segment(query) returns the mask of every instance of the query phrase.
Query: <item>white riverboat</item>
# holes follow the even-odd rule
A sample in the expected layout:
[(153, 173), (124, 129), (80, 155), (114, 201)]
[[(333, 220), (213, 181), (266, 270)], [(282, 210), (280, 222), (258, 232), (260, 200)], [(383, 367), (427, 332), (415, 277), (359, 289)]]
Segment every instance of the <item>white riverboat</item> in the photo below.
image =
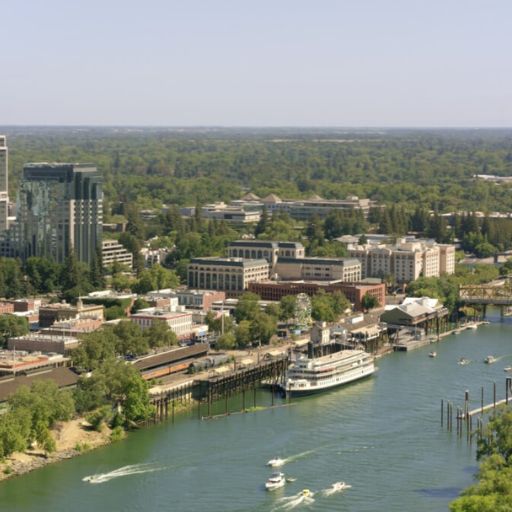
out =
[(369, 376), (375, 372), (374, 357), (362, 350), (344, 350), (327, 355), (313, 358), (301, 356), (288, 369), (284, 389), (289, 396), (301, 396), (320, 392)]

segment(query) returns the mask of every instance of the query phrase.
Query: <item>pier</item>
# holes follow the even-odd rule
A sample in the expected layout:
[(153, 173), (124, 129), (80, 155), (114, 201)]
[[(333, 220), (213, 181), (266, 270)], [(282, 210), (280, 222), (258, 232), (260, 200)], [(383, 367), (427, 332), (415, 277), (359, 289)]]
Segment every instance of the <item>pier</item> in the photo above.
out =
[[(256, 407), (256, 389), (263, 383), (271, 388), (272, 406), (274, 406), (275, 393), (283, 383), (289, 360), (287, 351), (272, 356), (268, 354), (251, 364), (247, 365), (241, 365), (223, 373), (207, 372), (202, 376), (182, 376), (171, 383), (161, 386), (156, 386), (150, 390), (150, 400), (155, 408), (154, 422), (165, 420), (170, 414), (173, 422), (176, 407), (191, 406), (197, 403), (198, 418), (202, 419), (211, 417), (213, 401), (224, 400), (224, 414), (229, 414), (228, 401), (231, 396), (242, 394), (242, 411), (246, 411), (249, 398), (248, 393), (252, 394), (252, 407)], [(207, 406), (206, 416), (203, 415), (203, 403)]]
[[(465, 428), (468, 443), (472, 444), (472, 438), (476, 435), (478, 439), (482, 439), (484, 428), (484, 414), (491, 411), (495, 414), (497, 408), (504, 405), (507, 407), (512, 400), (512, 377), (507, 377), (505, 381), (505, 398), (497, 401), (496, 382), (493, 383), (493, 402), (484, 405), (484, 388), (481, 386), (480, 403), (479, 408), (469, 409), (469, 392), (465, 390), (463, 406), (458, 406), (454, 408), (454, 404), (450, 401), (441, 400), (441, 409), (440, 413), (441, 419), (441, 427), (445, 427), (450, 433), (453, 429), (453, 420), (455, 417), (456, 423), (456, 432), (458, 437), (462, 437)], [(476, 417), (476, 428), (473, 430), (473, 418)]]

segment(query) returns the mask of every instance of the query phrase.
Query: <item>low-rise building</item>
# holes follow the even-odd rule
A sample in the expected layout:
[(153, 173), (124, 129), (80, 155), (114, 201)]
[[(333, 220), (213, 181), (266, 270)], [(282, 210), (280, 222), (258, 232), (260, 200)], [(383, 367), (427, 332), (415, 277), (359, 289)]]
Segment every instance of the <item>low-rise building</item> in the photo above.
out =
[(181, 339), (190, 338), (193, 331), (192, 313), (188, 312), (175, 312), (159, 310), (154, 308), (146, 308), (130, 316), (130, 320), (138, 325), (143, 330), (144, 330), (150, 327), (156, 322), (165, 322), (174, 333)]
[(275, 266), (275, 272), (280, 280), (296, 280), (300, 279), (311, 280), (337, 280), (345, 282), (357, 282), (361, 280), (361, 264), (356, 258), (297, 258), (279, 257)]
[(60, 335), (45, 333), (32, 333), (27, 335), (8, 338), (8, 345), (9, 350), (45, 353), (53, 353), (66, 354), (70, 351), (78, 347), (80, 343), (79, 339), (74, 336), (68, 335)]
[(266, 260), (262, 259), (222, 258), (194, 258), (188, 266), (188, 288), (207, 289), (225, 291), (228, 296), (235, 296), (239, 295), (248, 288), (249, 282), (255, 282), (265, 280), (269, 278), (269, 264)]
[(322, 290), (327, 293), (342, 292), (354, 306), (354, 310), (359, 311), (363, 310), (362, 302), (365, 295), (367, 294), (376, 298), (379, 307), (383, 307), (385, 303), (386, 288), (384, 283), (346, 283), (338, 281), (272, 281), (271, 280), (255, 283), (250, 283), (249, 287), (249, 291), (258, 294), (263, 300), (278, 301), (283, 297), (287, 295), (298, 295), (302, 293), (312, 296)]
[(226, 296), (225, 292), (214, 290), (176, 290), (176, 296), (178, 299), (179, 305), (189, 309), (195, 309), (205, 311), (209, 311), (211, 308), (213, 303), (217, 301), (221, 301), (225, 300)]
[(69, 365), (69, 359), (59, 354), (52, 354), (30, 353), (16, 349), (17, 350), (0, 350), (0, 376), (13, 376), (17, 374), (27, 374), (39, 370), (55, 368)]
[(57, 336), (78, 336), (92, 332), (100, 328), (103, 324), (103, 320), (95, 317), (85, 317), (81, 318), (67, 320), (57, 321), (50, 327), (41, 329), (41, 334), (47, 334)]
[(13, 314), (14, 312), (14, 306), (11, 302), (5, 301), (0, 301), (0, 314)]
[(279, 257), (296, 258), (304, 258), (305, 254), (304, 246), (299, 242), (287, 242), (259, 240), (238, 240), (228, 243), (228, 256), (232, 258), (257, 259), (266, 259), (270, 266), (273, 270)]
[(115, 240), (108, 239), (102, 241), (102, 264), (104, 268), (109, 268), (116, 262), (123, 265), (131, 270), (133, 266), (133, 257), (132, 253), (126, 250), (124, 246)]
[(104, 320), (104, 305), (95, 305), (97, 304), (84, 305), (80, 299), (75, 306), (67, 303), (62, 303), (48, 304), (40, 307), (39, 312), (39, 323), (40, 327), (50, 327), (57, 321), (81, 318), (96, 318)]
[[(240, 225), (253, 224), (258, 222), (261, 217), (261, 212), (257, 210), (247, 209), (237, 205), (228, 205), (223, 202), (219, 202), (206, 205), (201, 208), (201, 215), (203, 219), (220, 220), (231, 224)], [(187, 207), (179, 209), (182, 216), (191, 217), (195, 215), (195, 207)]]

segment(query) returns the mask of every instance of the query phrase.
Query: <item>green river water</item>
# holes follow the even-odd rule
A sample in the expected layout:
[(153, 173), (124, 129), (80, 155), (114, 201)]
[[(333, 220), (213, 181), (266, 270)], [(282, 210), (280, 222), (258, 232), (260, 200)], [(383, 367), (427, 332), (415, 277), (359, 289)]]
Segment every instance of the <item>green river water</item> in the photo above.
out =
[[(408, 511), (446, 511), (451, 500), (472, 481), (476, 468), (474, 448), (440, 427), (440, 399), (445, 398), (462, 405), (464, 390), (469, 389), (472, 408), (480, 405), (480, 386), (486, 387), (486, 402), (492, 401), (492, 382), (496, 380), (499, 398), (504, 397), (505, 366), (512, 365), (512, 323), (495, 323), (455, 336), (450, 336), (435, 346), (439, 357), (428, 358), (431, 345), (409, 353), (397, 353), (378, 359), (379, 371), (367, 380), (319, 395), (294, 400), (290, 406), (202, 421), (197, 420), (197, 410), (178, 416), (174, 425), (168, 422), (130, 434), (127, 440), (36, 471), (0, 484), (0, 510), (64, 512), (141, 511), (216, 512), (292, 510), (369, 512)], [(264, 463), (276, 456), (291, 459), (281, 470), (297, 480), (274, 492), (265, 492), (263, 485), (270, 472)], [(321, 492), (337, 481), (346, 481), (352, 489), (329, 495)], [(314, 491), (314, 501), (284, 500), (304, 488)], [(86, 475), (111, 473), (100, 484), (91, 484), (82, 480)], [(263, 390), (258, 393), (258, 405), (270, 404), (270, 394)], [(487, 365), (482, 361), (489, 353), (499, 358), (495, 364)], [(456, 365), (462, 355), (473, 362), (466, 366)]]

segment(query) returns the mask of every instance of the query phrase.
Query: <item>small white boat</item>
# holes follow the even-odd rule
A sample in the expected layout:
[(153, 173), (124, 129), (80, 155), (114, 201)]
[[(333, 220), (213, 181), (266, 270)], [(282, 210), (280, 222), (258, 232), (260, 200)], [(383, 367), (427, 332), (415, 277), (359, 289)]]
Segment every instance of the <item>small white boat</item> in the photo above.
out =
[(474, 330), (478, 328), (478, 325), (476, 324), (471, 324), (467, 327), (470, 329), (474, 329)]
[(435, 351), (433, 351), (429, 353), (429, 357), (433, 358), (437, 357), (437, 352)]
[(492, 364), (492, 363), (496, 362), (496, 358), (494, 356), (490, 355), (484, 359), (484, 363), (488, 364)]
[(275, 472), (268, 478), (265, 484), (265, 486), (266, 490), (271, 491), (279, 488), (284, 487), (284, 486), (286, 482), (285, 476), (283, 473), (279, 472)]
[(508, 366), (504, 368), (504, 371), (507, 372), (511, 372), (512, 370), (512, 366)]
[(336, 482), (332, 484), (332, 487), (331, 487), (334, 492), (339, 492), (352, 487), (352, 486), (342, 481), (340, 482)]
[(293, 477), (286, 477), (286, 482), (292, 483), (290, 482), (295, 482), (297, 479)]
[(303, 497), (307, 498), (312, 497), (313, 494), (312, 493), (309, 489), (303, 489), (300, 494)]
[(461, 357), (458, 362), (459, 365), (466, 365), (470, 363), (470, 360), (466, 358), (462, 357)]
[(269, 460), (266, 465), (272, 467), (280, 467), (284, 465), (286, 461), (284, 460), (286, 459), (279, 458), (276, 458)]

